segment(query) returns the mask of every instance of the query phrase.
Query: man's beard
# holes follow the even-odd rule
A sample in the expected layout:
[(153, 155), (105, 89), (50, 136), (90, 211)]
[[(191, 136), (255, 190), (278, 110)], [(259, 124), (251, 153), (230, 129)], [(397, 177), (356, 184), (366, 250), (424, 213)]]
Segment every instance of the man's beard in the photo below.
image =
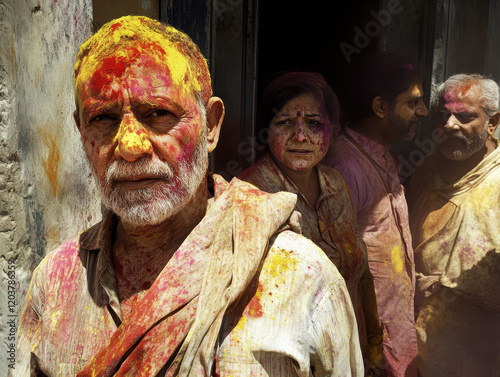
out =
[[(398, 135), (402, 140), (409, 141), (413, 140), (415, 136), (416, 132), (416, 128), (417, 128), (420, 121), (420, 117), (414, 116), (409, 121), (405, 121), (403, 118), (396, 114), (393, 114), (390, 120), (394, 134)], [(414, 124), (416, 127), (413, 127)]]
[[(158, 224), (172, 217), (185, 207), (188, 202), (194, 197), (200, 185), (206, 177), (208, 166), (208, 155), (205, 138), (202, 134), (189, 160), (185, 159), (181, 160), (178, 165), (179, 171), (176, 176), (172, 168), (168, 163), (157, 160), (153, 160), (149, 157), (142, 157), (132, 163), (122, 159), (114, 161), (107, 169), (104, 182), (99, 185), (101, 199), (104, 205), (118, 215), (122, 221), (135, 226), (142, 226)], [(117, 179), (134, 177), (152, 175), (162, 178), (162, 183), (149, 187), (136, 189), (126, 189), (114, 183)], [(98, 177), (92, 165), (93, 176)]]
[(481, 133), (474, 135), (470, 142), (464, 135), (458, 134), (447, 135), (444, 143), (448, 140), (455, 140), (459, 141), (463, 144), (463, 148), (455, 147), (452, 149), (447, 148), (445, 143), (440, 145), (439, 149), (440, 153), (446, 158), (450, 160), (454, 160), (461, 161), (465, 160), (477, 153), (485, 144), (488, 137), (487, 127), (489, 123), (489, 120), (487, 120)]

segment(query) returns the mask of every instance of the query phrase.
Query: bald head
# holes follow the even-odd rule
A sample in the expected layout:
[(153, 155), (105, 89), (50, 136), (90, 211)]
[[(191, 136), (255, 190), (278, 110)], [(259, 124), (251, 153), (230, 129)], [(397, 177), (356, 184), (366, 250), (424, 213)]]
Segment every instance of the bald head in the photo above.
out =
[(106, 24), (95, 34), (90, 37), (81, 45), (74, 68), (74, 79), (77, 107), (83, 82), (88, 83), (90, 88), (100, 88), (112, 81), (121, 76), (129, 65), (134, 63), (147, 65), (152, 62), (141, 62), (146, 57), (158, 64), (164, 64), (166, 72), (172, 77), (174, 84), (183, 85), (191, 91), (205, 105), (212, 95), (210, 74), (207, 63), (196, 44), (185, 34), (172, 27), (146, 17), (132, 16), (127, 16), (112, 21)]

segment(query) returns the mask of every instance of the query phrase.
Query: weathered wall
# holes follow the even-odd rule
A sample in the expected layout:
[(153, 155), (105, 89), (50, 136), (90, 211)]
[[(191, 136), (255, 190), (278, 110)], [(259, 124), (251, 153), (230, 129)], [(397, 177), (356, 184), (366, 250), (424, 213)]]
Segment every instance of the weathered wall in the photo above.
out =
[(10, 351), (16, 316), (24, 300), (32, 271), (46, 253), (66, 239), (97, 221), (100, 216), (100, 208), (80, 142), (78, 133), (73, 121), (74, 97), (72, 86), (72, 68), (77, 48), (90, 33), (92, 18), (91, 0), (0, 0), (0, 252), (0, 376), (6, 375), (9, 362), (13, 355)]

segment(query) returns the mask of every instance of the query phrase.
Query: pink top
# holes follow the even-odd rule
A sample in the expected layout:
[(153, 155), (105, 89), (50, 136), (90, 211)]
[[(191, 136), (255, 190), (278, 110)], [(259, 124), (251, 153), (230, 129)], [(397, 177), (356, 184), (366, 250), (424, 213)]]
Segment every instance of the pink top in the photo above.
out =
[(343, 176), (349, 187), (358, 222), (358, 228), (367, 247), (369, 267), (373, 275), (379, 316), (383, 330), (384, 340), (383, 344), (388, 376), (416, 376), (417, 343), (414, 316), (415, 273), (407, 204), (403, 187), (400, 183), (394, 159), (386, 148), (351, 129), (347, 128), (330, 150), (322, 163), (339, 171)]

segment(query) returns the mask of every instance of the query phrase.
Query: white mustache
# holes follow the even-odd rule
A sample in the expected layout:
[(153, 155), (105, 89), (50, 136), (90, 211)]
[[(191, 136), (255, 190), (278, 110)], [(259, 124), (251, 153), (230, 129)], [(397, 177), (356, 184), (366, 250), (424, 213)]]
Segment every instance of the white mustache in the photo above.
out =
[(133, 162), (128, 162), (124, 160), (116, 160), (106, 169), (105, 180), (110, 186), (114, 181), (143, 176), (152, 176), (169, 181), (173, 180), (175, 175), (171, 166), (165, 162), (149, 160), (146, 156)]
[(452, 135), (445, 135), (445, 141), (450, 140), (458, 140), (467, 143), (467, 138), (465, 136), (458, 134), (454, 134)]

